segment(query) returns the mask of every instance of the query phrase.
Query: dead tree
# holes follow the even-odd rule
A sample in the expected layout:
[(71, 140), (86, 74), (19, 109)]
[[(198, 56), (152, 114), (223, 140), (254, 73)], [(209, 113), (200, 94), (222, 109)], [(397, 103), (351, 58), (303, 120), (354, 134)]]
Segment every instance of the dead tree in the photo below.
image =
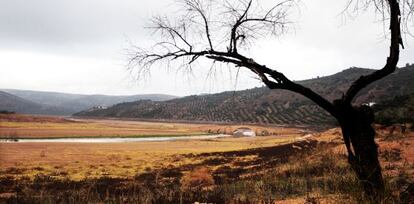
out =
[(348, 152), (348, 161), (357, 176), (362, 183), (365, 193), (374, 198), (380, 198), (384, 191), (384, 183), (378, 156), (377, 146), (374, 140), (376, 133), (372, 125), (374, 121), (374, 115), (372, 109), (367, 106), (355, 106), (352, 102), (361, 89), (374, 82), (381, 79), (394, 72), (399, 60), (400, 46), (403, 46), (401, 35), (401, 16), (400, 4), (407, 10), (412, 11), (412, 2), (408, 2), (408, 8), (397, 0), (365, 0), (366, 5), (373, 3), (378, 10), (382, 11), (389, 24), (390, 38), (390, 51), (384, 67), (366, 76), (362, 76), (354, 82), (343, 96), (332, 102), (326, 99), (312, 90), (287, 78), (283, 73), (259, 63), (240, 52), (241, 49), (246, 49), (255, 39), (268, 35), (280, 35), (290, 23), (287, 18), (288, 12), (295, 4), (294, 0), (284, 0), (265, 10), (257, 3), (260, 1), (248, 0), (224, 1), (182, 0), (185, 11), (173, 24), (169, 18), (158, 17), (153, 19), (153, 29), (160, 34), (162, 40), (154, 45), (150, 51), (138, 47), (131, 57), (130, 62), (131, 67), (138, 68), (139, 72), (147, 71), (154, 63), (162, 61), (170, 62), (181, 59), (180, 65), (191, 67), (193, 63), (203, 57), (215, 63), (219, 62), (245, 68), (255, 73), (266, 86), (271, 89), (283, 89), (298, 93), (311, 100), (332, 115), (339, 123), (342, 130), (344, 142)]

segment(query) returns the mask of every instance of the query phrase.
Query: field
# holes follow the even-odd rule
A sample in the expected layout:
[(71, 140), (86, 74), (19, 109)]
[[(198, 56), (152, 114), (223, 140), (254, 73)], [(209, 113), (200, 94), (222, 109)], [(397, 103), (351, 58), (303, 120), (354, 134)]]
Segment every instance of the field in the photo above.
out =
[[(77, 137), (137, 137), (160, 136), (183, 136), (190, 135), (223, 134), (230, 134), (236, 129), (240, 127), (246, 127), (239, 125), (200, 124), (171, 123), (131, 121), (111, 120), (97, 120), (75, 119), (70, 119), (50, 117), (36, 117), (24, 115), (14, 115), (0, 114), (0, 137), (7, 138), (54, 138)], [(304, 133), (300, 129), (275, 127), (268, 127), (249, 125), (246, 126), (254, 130), (257, 134), (276, 135), (286, 135)]]
[[(264, 136), (253, 137), (234, 137), (203, 140), (188, 140), (163, 142), (109, 143), (0, 143), (0, 200), (19, 203), (103, 203), (191, 203), (195, 201), (217, 203), (256, 203), (260, 202), (273, 203), (358, 203), (365, 202), (360, 185), (346, 162), (346, 157), (339, 130), (336, 128), (320, 132), (312, 132), (295, 128), (248, 126)], [(9, 131), (14, 128), (17, 137), (21, 137), (34, 128), (40, 131), (24, 137), (53, 137), (57, 133), (61, 133), (58, 137), (79, 136), (81, 132), (90, 137), (112, 137), (116, 136), (100, 129), (125, 131), (123, 136), (151, 135), (155, 136), (161, 133), (166, 133), (171, 135), (225, 133), (242, 126), (207, 124), (189, 124), (102, 120), (71, 120), (55, 118), (34, 117), (28, 120), (27, 116), (19, 116), (18, 119), (2, 121), (0, 129)], [(390, 203), (397, 203), (407, 198), (406, 188), (413, 182), (414, 168), (414, 151), (411, 147), (414, 143), (414, 134), (410, 132), (403, 134), (396, 131), (391, 135), (388, 129), (378, 129), (379, 135), (380, 157), (387, 184), (387, 198)], [(157, 132), (157, 127), (163, 127), (162, 132)], [(62, 129), (72, 134), (63, 134)], [(76, 129), (77, 125), (81, 125), (83, 129)]]
[[(98, 178), (103, 176), (118, 177), (132, 177), (149, 169), (160, 168), (165, 168), (172, 165), (180, 165), (197, 162), (189, 159), (180, 159), (181, 155), (236, 151), (247, 149), (268, 147), (276, 145), (285, 144), (298, 140), (308, 132), (293, 128), (248, 126), (260, 134), (265, 131), (270, 136), (251, 138), (227, 138), (203, 140), (192, 140), (161, 142), (97, 143), (78, 144), (64, 143), (0, 143), (0, 167), (3, 175), (17, 177), (27, 176), (31, 178), (39, 174), (52, 175), (57, 178), (66, 178), (77, 180), (88, 178)], [(164, 123), (114, 120), (70, 120), (61, 118), (41, 117), (36, 117), (21, 115), (13, 116), (3, 116), (0, 128), (0, 136), (4, 138), (53, 138), (80, 137), (140, 137), (199, 135), (217, 133), (229, 134), (240, 126), (201, 124)]]
[(252, 148), (265, 147), (288, 143), (295, 139), (292, 137), (272, 137), (263, 138), (234, 138), (188, 141), (152, 142), (126, 143), (113, 143), (109, 144), (105, 143), (80, 144), (62, 143), (0, 143), (0, 158), (1, 162), (0, 166), (3, 175), (24, 176), (32, 177), (38, 174), (43, 174), (52, 175), (59, 178), (67, 178), (79, 180), (86, 178), (106, 176), (117, 177), (132, 177), (137, 174), (142, 172), (146, 169), (161, 168), (165, 168), (171, 165), (175, 166), (198, 161), (190, 161), (180, 155), (208, 153), (209, 152), (218, 152), (235, 151)]

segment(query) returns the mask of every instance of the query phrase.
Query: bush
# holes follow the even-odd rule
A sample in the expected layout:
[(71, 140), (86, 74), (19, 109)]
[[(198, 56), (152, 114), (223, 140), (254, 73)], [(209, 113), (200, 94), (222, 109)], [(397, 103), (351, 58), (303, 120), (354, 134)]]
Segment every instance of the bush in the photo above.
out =
[(201, 189), (202, 188), (214, 185), (214, 180), (211, 172), (209, 168), (204, 167), (200, 167), (195, 169), (189, 173), (183, 176), (181, 180), (181, 186), (183, 190)]

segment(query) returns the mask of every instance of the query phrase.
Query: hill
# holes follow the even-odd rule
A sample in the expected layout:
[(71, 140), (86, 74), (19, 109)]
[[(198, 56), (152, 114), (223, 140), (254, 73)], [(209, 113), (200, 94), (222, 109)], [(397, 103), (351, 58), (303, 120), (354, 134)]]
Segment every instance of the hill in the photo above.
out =
[(48, 113), (52, 115), (55, 115), (61, 112), (63, 112), (68, 111), (63, 108), (59, 108), (51, 106), (48, 106), (33, 102), (14, 95), (10, 94), (6, 92), (0, 91), (0, 110), (4, 111), (8, 111), (21, 113), (40, 114)]
[[(334, 120), (325, 111), (321, 109), (309, 100), (297, 94), (288, 91), (280, 90), (270, 90), (265, 87), (261, 87), (242, 91), (230, 92), (208, 95), (190, 96), (162, 102), (157, 102), (146, 100), (118, 104), (106, 109), (84, 111), (76, 114), (76, 116), (115, 117), (150, 119), (185, 120), (194, 121), (240, 122), (249, 123), (296, 124), (314, 125), (327, 124), (333, 124)], [(391, 99), (397, 96), (410, 94), (414, 92), (414, 64), (406, 67), (398, 69), (395, 73), (363, 89), (354, 102), (358, 104), (372, 102), (379, 102)], [(320, 94), (331, 100), (339, 97), (345, 92), (352, 82), (361, 76), (375, 71), (371, 69), (351, 68), (333, 75), (301, 81), (299, 83), (311, 88)]]
[(24, 99), (5, 92), (0, 91), (0, 110), (4, 110), (18, 112), (26, 112), (26, 110), (31, 110), (40, 109), (41, 107), (41, 105)]
[(25, 90), (3, 89), (2, 92), (5, 96), (7, 93), (7, 99), (0, 99), (0, 110), (4, 110), (13, 111), (21, 113), (32, 114), (61, 115), (70, 115), (77, 112), (98, 106), (107, 107), (118, 103), (149, 99), (156, 101), (161, 101), (176, 98), (175, 96), (158, 94), (153, 94), (125, 96), (94, 95), (72, 94), (53, 92), (31, 91)]
[(387, 100), (380, 103), (374, 105), (374, 110), (376, 113), (376, 118), (377, 122), (381, 124), (388, 125), (406, 123), (414, 123), (414, 94), (409, 94), (411, 95), (406, 95), (398, 96), (390, 100)]

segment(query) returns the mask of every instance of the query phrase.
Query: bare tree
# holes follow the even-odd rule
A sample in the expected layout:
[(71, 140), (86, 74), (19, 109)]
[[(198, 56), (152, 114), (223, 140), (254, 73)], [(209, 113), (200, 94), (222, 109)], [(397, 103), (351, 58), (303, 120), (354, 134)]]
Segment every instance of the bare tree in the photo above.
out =
[(400, 5), (404, 8), (405, 16), (412, 16), (413, 0), (363, 0), (349, 2), (364, 5), (375, 5), (376, 9), (381, 12), (389, 27), (390, 35), (390, 51), (384, 67), (366, 76), (362, 76), (352, 84), (343, 96), (332, 102), (311, 90), (287, 78), (284, 74), (257, 62), (242, 54), (239, 50), (248, 48), (256, 39), (269, 35), (281, 35), (289, 24), (288, 12), (297, 3), (293, 0), (280, 1), (268, 9), (263, 9), (259, 2), (254, 0), (217, 1), (191, 0), (182, 0), (185, 11), (173, 24), (170, 19), (165, 17), (158, 17), (153, 19), (153, 29), (161, 35), (161, 39), (151, 50), (137, 49), (130, 58), (130, 67), (137, 67), (140, 72), (148, 70), (154, 63), (163, 61), (168, 63), (181, 59), (181, 66), (191, 67), (193, 62), (202, 57), (209, 59), (214, 63), (221, 62), (248, 69), (257, 75), (266, 86), (271, 89), (282, 89), (295, 92), (308, 98), (332, 115), (339, 123), (342, 129), (343, 137), (348, 153), (348, 161), (359, 179), (362, 183), (366, 194), (375, 198), (380, 198), (384, 191), (384, 183), (378, 158), (378, 151), (374, 138), (376, 133), (372, 125), (374, 121), (374, 114), (369, 106), (354, 106), (352, 102), (361, 89), (374, 82), (387, 76), (395, 71), (399, 60), (400, 46), (403, 46), (401, 34), (401, 14)]

